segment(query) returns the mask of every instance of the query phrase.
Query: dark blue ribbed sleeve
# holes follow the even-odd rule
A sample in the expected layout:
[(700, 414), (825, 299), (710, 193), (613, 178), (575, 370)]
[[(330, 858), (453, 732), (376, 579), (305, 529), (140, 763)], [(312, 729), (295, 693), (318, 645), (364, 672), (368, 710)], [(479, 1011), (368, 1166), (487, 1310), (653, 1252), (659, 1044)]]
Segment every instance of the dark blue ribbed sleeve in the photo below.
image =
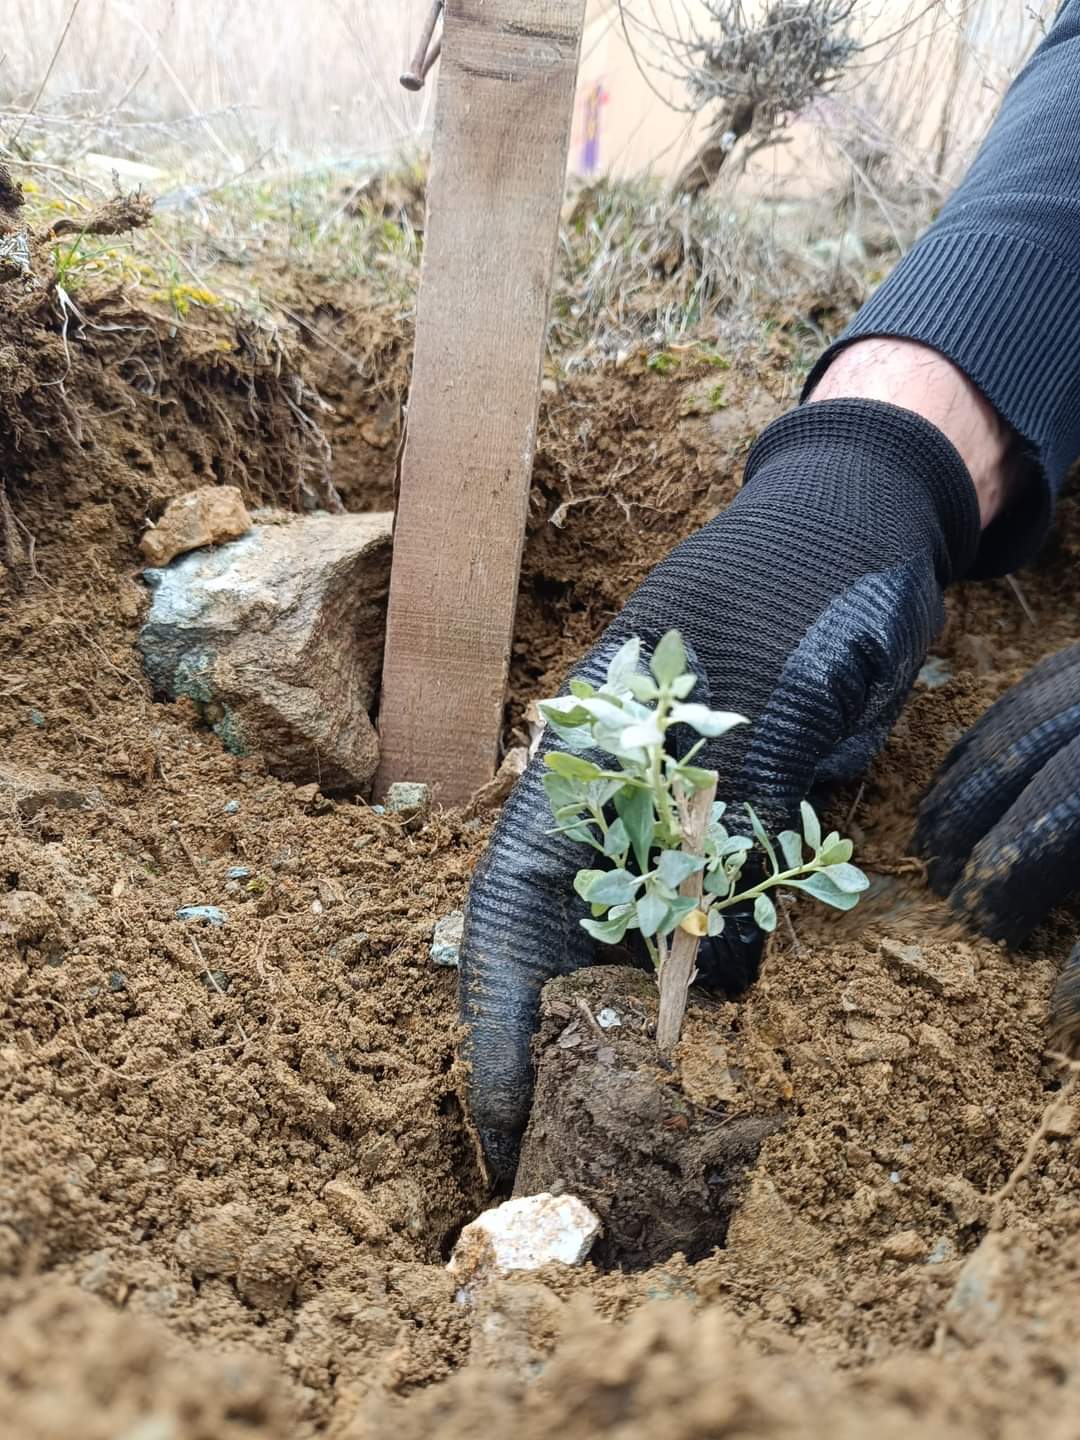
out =
[(1014, 82), (973, 165), (930, 228), (858, 313), (850, 326), (817, 363), (803, 393), (807, 395), (839, 349), (864, 336), (902, 337), (921, 342), (947, 356), (977, 385), (1028, 446), (1030, 461), (1021, 497), (985, 534), (978, 566), (980, 574), (1001, 573), (1029, 560), (1045, 535), (1057, 491), (1069, 467), (1080, 455), (1080, 0), (1065, 0), (1053, 27)]

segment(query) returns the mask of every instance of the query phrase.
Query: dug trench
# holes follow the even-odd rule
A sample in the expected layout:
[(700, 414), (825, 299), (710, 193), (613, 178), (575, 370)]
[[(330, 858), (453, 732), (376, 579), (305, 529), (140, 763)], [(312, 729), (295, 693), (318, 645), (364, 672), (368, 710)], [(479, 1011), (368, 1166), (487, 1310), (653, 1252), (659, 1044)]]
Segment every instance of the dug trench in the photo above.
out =
[[(883, 896), (840, 924), (798, 908), (772, 944), (758, 985), (739, 1003), (697, 997), (676, 1059), (684, 1095), (703, 1112), (770, 1117), (770, 1129), (727, 1224), (726, 1245), (622, 1271), (589, 1264), (495, 1283), (473, 1307), (461, 1304), (444, 1262), (457, 1231), (488, 1199), (463, 1107), (454, 975), (429, 963), (432, 922), (460, 904), (494, 817), (438, 811), (416, 825), (273, 778), (258, 757), (230, 757), (187, 702), (155, 703), (134, 650), (145, 607), (137, 539), (168, 498), (203, 483), (236, 483), (250, 502), (332, 503), (332, 483), (351, 509), (386, 506), (400, 414), (392, 399), (408, 346), (363, 305), (311, 298), (307, 344), (233, 326), (179, 327), (129, 309), (119, 295), (83, 302), (80, 333), (62, 336), (38, 297), (6, 299), (0, 358), (0, 468), (3, 478), (0, 746), (5, 762), (59, 777), (73, 802), (7, 806), (0, 831), (0, 1414), (19, 1437), (244, 1437), (474, 1435), (482, 1425), (528, 1437), (645, 1436), (909, 1434), (1022, 1436), (1037, 1423), (1064, 1435), (1080, 1389), (1074, 1285), (1080, 1258), (1076, 1103), (1044, 1046), (1045, 1001), (1076, 921), (1063, 911), (1018, 955), (948, 926), (906, 851), (917, 798), (952, 739), (1036, 658), (1075, 637), (1080, 513), (1067, 498), (1055, 544), (1021, 583), (1034, 625), (1007, 585), (958, 587), (930, 670), (862, 788), (833, 798)], [(505, 739), (524, 739), (527, 702), (550, 691), (657, 557), (731, 498), (748, 440), (787, 398), (784, 352), (762, 351), (733, 362), (717, 409), (715, 366), (690, 354), (666, 376), (639, 364), (546, 384)], [(391, 368), (335, 387), (321, 337)], [(175, 914), (186, 904), (219, 905), (226, 922), (194, 929)], [(318, 412), (317, 386), (337, 412)]]

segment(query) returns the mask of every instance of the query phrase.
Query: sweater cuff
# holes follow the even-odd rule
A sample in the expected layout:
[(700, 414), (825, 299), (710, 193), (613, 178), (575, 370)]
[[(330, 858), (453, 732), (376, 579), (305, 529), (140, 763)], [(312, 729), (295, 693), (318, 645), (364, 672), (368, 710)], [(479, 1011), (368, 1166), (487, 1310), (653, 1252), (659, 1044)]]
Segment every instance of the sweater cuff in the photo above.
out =
[(979, 511), (974, 486), (962, 457), (943, 432), (916, 413), (881, 401), (856, 398), (843, 398), (806, 404), (774, 421), (761, 433), (747, 457), (743, 489), (752, 488), (758, 475), (766, 483), (776, 461), (810, 479), (817, 468), (859, 487), (863, 498), (877, 490), (882, 521), (897, 505), (937, 533), (935, 565), (942, 585), (969, 575), (979, 542)]
[(842, 336), (819, 357), (803, 388), (804, 401), (840, 350), (862, 338), (905, 338), (931, 347), (951, 361), (975, 384), (1021, 439), (1023, 473), (1014, 503), (983, 532), (971, 577), (1002, 575), (1032, 561), (1046, 537), (1057, 490), (1080, 449), (1080, 397), (1077, 393), (1076, 337), (1080, 332), (1080, 275), (1059, 258), (1021, 235), (947, 230), (927, 235), (898, 265), (859, 312)]

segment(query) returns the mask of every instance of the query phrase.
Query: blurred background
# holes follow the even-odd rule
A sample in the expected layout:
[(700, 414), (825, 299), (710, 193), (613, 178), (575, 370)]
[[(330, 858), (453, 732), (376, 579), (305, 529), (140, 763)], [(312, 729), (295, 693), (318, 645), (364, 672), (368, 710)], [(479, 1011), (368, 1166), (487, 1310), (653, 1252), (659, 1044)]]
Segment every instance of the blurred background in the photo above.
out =
[[(588, 0), (550, 331), (549, 362), (563, 373), (626, 356), (641, 345), (658, 352), (707, 325), (733, 356), (781, 327), (792, 338), (792, 384), (812, 354), (928, 223), (973, 155), (1009, 82), (1048, 25), (1055, 0)], [(426, 159), (437, 98), (438, 65), (421, 93), (399, 85), (429, 11), (429, 0), (305, 0), (28, 0), (9, 13), (0, 50), (0, 155), (22, 187), (29, 236), (55, 236), (50, 261), (62, 294), (115, 284), (189, 325), (223, 308), (294, 327), (312, 283), (350, 290), (351, 309), (386, 305), (392, 329), (410, 333), (423, 239)], [(153, 222), (128, 234), (97, 214), (112, 195), (137, 190), (154, 200)], [(356, 373), (369, 374), (368, 360), (349, 355)]]
[[(202, 155), (225, 173), (251, 167), (370, 161), (422, 144), (431, 122), (435, 86), (411, 96), (396, 83), (420, 31), (429, 0), (307, 0), (303, 6), (281, 0), (73, 0), (27, 0), (9, 9), (0, 46), (0, 104), (25, 136), (45, 138), (78, 122), (68, 143), (101, 146), (130, 159)], [(860, 47), (825, 103), (810, 103), (796, 119), (794, 139), (747, 166), (760, 183), (859, 159), (850, 151), (885, 146), (928, 176), (947, 183), (969, 155), (1011, 74), (1029, 52), (1053, 11), (1053, 0), (859, 0), (851, 9), (850, 27)], [(719, 17), (741, 11), (751, 21), (769, 8), (702, 0), (590, 0), (582, 56), (573, 168), (590, 173), (674, 175), (686, 161), (707, 120), (686, 90), (693, 39), (715, 36)]]

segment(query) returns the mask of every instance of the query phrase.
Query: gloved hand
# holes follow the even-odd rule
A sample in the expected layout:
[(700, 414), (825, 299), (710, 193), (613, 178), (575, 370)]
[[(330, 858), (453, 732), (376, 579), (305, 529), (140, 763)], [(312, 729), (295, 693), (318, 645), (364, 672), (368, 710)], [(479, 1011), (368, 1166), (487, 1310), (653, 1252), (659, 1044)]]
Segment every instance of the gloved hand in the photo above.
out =
[[(1039, 663), (1020, 683), (1001, 697), (959, 741), (945, 761), (921, 807), (916, 836), (917, 850), (928, 858), (929, 883), (982, 932), (1013, 945), (1021, 943), (1052, 908), (1080, 884), (1080, 645), (1075, 645)], [(1080, 946), (1066, 966), (1052, 1002), (1051, 1030), (1063, 1044), (1080, 1033)]]
[[(670, 627), (680, 629), (700, 679), (693, 698), (744, 714), (751, 722), (709, 746), (695, 763), (720, 770), (719, 796), (729, 803), (749, 800), (774, 832), (789, 823), (813, 784), (852, 777), (864, 768), (888, 733), (943, 619), (942, 588), (971, 565), (980, 534), (976, 496), (960, 455), (937, 429), (913, 413), (875, 401), (834, 400), (808, 404), (766, 428), (748, 456), (744, 486), (728, 510), (683, 543), (651, 573), (576, 673), (598, 683), (619, 643), (635, 633), (649, 650)], [(469, 890), (460, 977), (462, 1014), (468, 1028), (471, 1109), (493, 1171), (501, 1179), (512, 1174), (532, 1091), (529, 1045), (544, 982), (594, 960), (594, 943), (577, 922), (588, 910), (572, 890), (573, 877), (592, 853), (583, 844), (546, 833), (553, 825), (537, 756), (511, 796)], [(760, 940), (751, 921), (729, 922), (723, 936), (704, 944), (698, 965), (701, 976), (754, 978)]]

